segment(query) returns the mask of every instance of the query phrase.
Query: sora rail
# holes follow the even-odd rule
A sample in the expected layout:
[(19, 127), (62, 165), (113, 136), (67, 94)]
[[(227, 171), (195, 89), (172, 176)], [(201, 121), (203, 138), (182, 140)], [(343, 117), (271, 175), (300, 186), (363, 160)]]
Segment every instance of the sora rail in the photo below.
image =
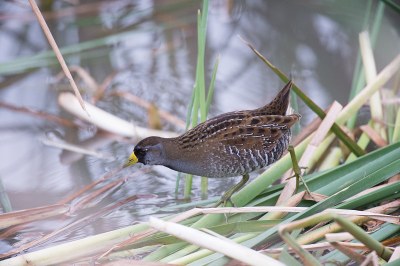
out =
[(300, 119), (300, 115), (296, 114), (286, 115), (289, 102), (289, 96), (292, 83), (290, 80), (270, 103), (258, 109), (229, 112), (210, 119), (202, 123), (178, 137), (173, 138), (149, 137), (142, 140), (135, 147), (125, 167), (139, 162), (148, 165), (162, 165), (177, 171), (195, 175), (216, 178), (243, 176), (243, 178), (239, 183), (228, 190), (217, 204), (224, 203), (229, 200), (232, 194), (238, 190), (248, 181), (249, 173), (269, 165), (277, 161), (288, 147), (291, 136), (291, 126)]

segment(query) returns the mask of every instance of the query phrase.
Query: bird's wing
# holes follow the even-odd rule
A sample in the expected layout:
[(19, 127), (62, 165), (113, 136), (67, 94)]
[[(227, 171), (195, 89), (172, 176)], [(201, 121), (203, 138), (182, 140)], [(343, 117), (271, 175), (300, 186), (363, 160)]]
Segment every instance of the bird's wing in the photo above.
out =
[(248, 117), (247, 111), (237, 111), (223, 114), (210, 119), (202, 123), (191, 129), (179, 137), (178, 136), (178, 140), (180, 144), (186, 146), (190, 144), (195, 145), (196, 143), (200, 143), (206, 140), (218, 139), (221, 132), (233, 127), (236, 127), (243, 119), (247, 119)]
[(288, 115), (290, 116), (254, 114), (248, 111), (238, 111), (221, 115), (200, 124), (180, 137), (180, 143), (187, 148), (200, 144), (205, 141), (210, 144), (215, 143), (215, 145), (221, 144), (227, 147), (234, 146), (239, 149), (241, 148), (262, 147), (267, 150), (272, 150), (282, 135), (299, 119), (299, 115)]
[(289, 116), (271, 115), (265, 116), (255, 116), (249, 117), (238, 126), (226, 129), (223, 133), (223, 137), (218, 140), (226, 147), (235, 147), (238, 149), (260, 149), (262, 146), (262, 150), (266, 151), (270, 151), (275, 147), (282, 135), (288, 131), (293, 123), (299, 119), (295, 116)]

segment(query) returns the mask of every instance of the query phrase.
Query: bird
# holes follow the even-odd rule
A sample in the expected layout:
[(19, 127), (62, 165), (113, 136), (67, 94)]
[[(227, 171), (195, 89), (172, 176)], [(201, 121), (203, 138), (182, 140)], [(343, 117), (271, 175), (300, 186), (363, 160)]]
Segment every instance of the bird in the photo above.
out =
[(249, 179), (249, 173), (270, 165), (278, 160), (287, 149), (291, 138), (291, 128), (300, 118), (300, 114), (286, 114), (289, 104), (290, 90), (293, 84), (290, 80), (269, 104), (256, 109), (236, 111), (224, 113), (199, 124), (178, 137), (168, 138), (153, 136), (148, 137), (137, 143), (128, 159), (124, 165), (126, 167), (139, 163), (146, 165), (162, 165), (179, 172), (211, 178), (221, 178), (242, 176), (241, 181), (226, 191), (216, 205), (226, 204), (234, 193), (242, 188)]

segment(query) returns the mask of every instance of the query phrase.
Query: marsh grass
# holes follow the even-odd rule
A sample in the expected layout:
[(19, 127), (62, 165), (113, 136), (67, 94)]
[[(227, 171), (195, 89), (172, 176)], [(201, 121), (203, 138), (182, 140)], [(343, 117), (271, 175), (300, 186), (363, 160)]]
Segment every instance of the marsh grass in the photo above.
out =
[[(400, 229), (398, 218), (400, 185), (398, 178), (400, 166), (400, 109), (398, 104), (389, 105), (393, 115), (386, 115), (388, 108), (383, 108), (384, 120), (378, 128), (372, 126), (368, 129), (384, 139), (387, 133), (388, 144), (381, 148), (364, 151), (370, 141), (370, 134), (362, 134), (356, 143), (347, 134), (352, 127), (343, 129), (349, 118), (356, 117), (358, 110), (373, 97), (383, 97), (377, 92), (397, 74), (392, 95), (396, 95), (399, 84), (400, 54), (379, 71), (366, 71), (367, 86), (353, 95), (352, 100), (342, 109), (333, 107), (325, 112), (297, 87), (293, 90), (323, 121), (310, 127), (309, 133), (298, 139), (295, 149), (296, 158), (301, 162), (303, 156), (307, 157), (307, 149), (314, 144), (313, 157), (306, 159), (310, 164), (295, 194), (289, 194), (281, 204), (276, 204), (286, 184), (274, 184), (291, 170), (293, 163), (288, 153), (231, 198), (238, 208), (195, 209), (193, 203), (179, 205), (190, 210), (181, 212), (169, 207), (170, 214), (158, 220), (138, 224), (100, 234), (34, 251), (29, 251), (43, 243), (81, 226), (140, 198), (149, 198), (153, 195), (135, 195), (105, 207), (100, 211), (84, 217), (60, 229), (2, 255), (0, 265), (26, 265), (26, 261), (35, 265), (45, 265), (72, 262), (110, 262), (137, 256), (144, 261), (197, 265), (215, 264), (222, 265), (232, 258), (251, 264), (319, 265), (328, 261), (343, 264), (354, 262), (361, 263), (367, 260), (380, 258), (386, 261), (399, 262), (398, 252), (394, 251)], [(98, 199), (121, 185), (127, 177), (111, 180), (120, 169), (114, 169), (90, 184), (66, 197), (56, 205), (5, 214), (0, 214), (0, 221), (3, 229), (2, 238), (11, 235), (28, 224), (26, 217), (34, 221), (42, 221), (47, 217), (70, 215), (96, 204)], [(205, 121), (211, 103), (219, 59), (215, 63), (210, 84), (206, 93), (204, 60), (208, 2), (204, 0), (202, 13), (198, 12), (198, 55), (195, 84), (186, 122), (187, 127), (197, 125), (198, 120)], [(374, 60), (372, 50), (373, 44), (363, 35), (360, 39), (365, 49), (360, 59), (360, 69), (369, 69)], [(283, 82), (287, 81), (287, 77), (252, 46), (248, 45)], [(369, 225), (367, 221), (378, 221), (375, 227), (362, 231), (358, 225)], [(192, 180), (188, 179), (185, 185), (185, 196), (190, 196)], [(314, 142), (315, 132), (324, 132), (318, 142)], [(322, 162), (324, 171), (318, 170), (315, 164)], [(349, 149), (343, 149), (338, 140), (343, 141)], [(350, 233), (344, 237), (336, 233), (343, 231)], [(202, 180), (203, 194), (206, 190), (206, 181)], [(73, 109), (82, 111), (78, 102)], [(312, 197), (306, 193), (306, 185), (312, 193)], [(199, 236), (194, 239), (187, 236), (193, 233)], [(358, 74), (356, 80), (363, 80), (362, 74)], [(326, 125), (334, 125), (328, 133)], [(79, 118), (85, 120), (85, 114), (80, 114)], [(328, 224), (317, 226), (322, 220)], [(378, 122), (372, 119), (368, 125)], [(336, 124), (330, 121), (333, 115)], [(1, 191), (3, 203), (5, 194)], [(255, 255), (255, 250), (263, 250)], [(382, 105), (378, 100), (374, 104)], [(256, 256), (257, 261), (250, 260)], [(38, 114), (26, 111), (31, 115)]]
[[(192, 93), (191, 102), (188, 108), (186, 124), (187, 129), (195, 127), (200, 122), (204, 122), (207, 118), (208, 111), (211, 104), (214, 92), (214, 87), (219, 59), (217, 58), (214, 65), (210, 83), (206, 94), (205, 54), (207, 29), (208, 5), (209, 5), (208, 0), (204, 0), (203, 3), (202, 11), (198, 10), (197, 19), (198, 49), (195, 82)], [(184, 196), (185, 199), (190, 199), (193, 185), (193, 175), (185, 175)], [(208, 179), (205, 177), (201, 177), (201, 188), (202, 196), (206, 198), (208, 187)], [(179, 174), (176, 186), (176, 191), (178, 191), (180, 175)]]

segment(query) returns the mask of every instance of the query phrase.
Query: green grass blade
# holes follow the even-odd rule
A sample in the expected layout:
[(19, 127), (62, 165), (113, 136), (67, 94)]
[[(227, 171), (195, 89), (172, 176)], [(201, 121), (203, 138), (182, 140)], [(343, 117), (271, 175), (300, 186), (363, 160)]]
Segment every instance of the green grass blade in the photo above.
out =
[(4, 213), (10, 212), (13, 210), (11, 204), (10, 200), (6, 191), (4, 188), (2, 180), (4, 179), (0, 178), (0, 203)]
[[(196, 87), (197, 93), (196, 95), (198, 98), (200, 110), (200, 121), (202, 122), (206, 120), (205, 113), (205, 83), (204, 66), (205, 40), (205, 36), (202, 35), (204, 31), (202, 29), (202, 16), (200, 11), (198, 11), (198, 53), (197, 57), (196, 78)], [(203, 11), (204, 14), (208, 11)]]
[(389, 185), (376, 190), (364, 195), (358, 197), (354, 199), (347, 201), (336, 206), (336, 208), (343, 209), (356, 209), (365, 205), (375, 204), (382, 201), (388, 200), (388, 198), (400, 192), (400, 182), (396, 182)]
[(352, 235), (359, 241), (364, 244), (364, 245), (370, 249), (375, 251), (378, 255), (380, 257), (387, 261), (388, 261), (393, 254), (393, 251), (383, 245), (378, 241), (374, 239), (360, 227), (347, 219), (343, 217), (339, 216), (337, 216), (335, 220), (339, 225)]
[(399, 5), (394, 2), (390, 0), (380, 0), (383, 2), (394, 10), (398, 13), (400, 13), (400, 5)]
[(400, 141), (400, 108), (397, 113), (396, 122), (395, 120), (395, 125), (393, 133), (392, 142), (394, 143), (398, 141)]
[(208, 116), (209, 108), (210, 106), (213, 98), (214, 92), (215, 83), (216, 77), (217, 72), (219, 63), (219, 56), (218, 56), (215, 61), (213, 69), (212, 76), (208, 90), (207, 98), (206, 103), (206, 113)]
[[(398, 151), (400, 148), (400, 143), (396, 143), (383, 148), (361, 157), (355, 161), (346, 165), (341, 166), (327, 172), (315, 175), (313, 179), (321, 181), (321, 185), (330, 183), (326, 183), (330, 178), (334, 180), (346, 173), (354, 173), (347, 178), (354, 178), (354, 182), (346, 188), (341, 190), (332, 185), (329, 192), (332, 196), (312, 206), (304, 212), (290, 216), (281, 223), (286, 223), (313, 215), (314, 214), (322, 211), (327, 208), (333, 207), (338, 204), (343, 200), (351, 197), (358, 193), (375, 185), (383, 181), (397, 173), (400, 168), (400, 154)], [(248, 239), (240, 244), (250, 247), (257, 245), (266, 241), (277, 234), (278, 225), (255, 236), (250, 234)], [(198, 261), (197, 265), (203, 265), (200, 263), (211, 260), (215, 263), (221, 263), (218, 259), (223, 256), (219, 254), (213, 254)], [(197, 224), (204, 226), (206, 223), (206, 218), (210, 222), (215, 222), (215, 214), (214, 217), (203, 217)], [(308, 181), (310, 188), (316, 185), (315, 180), (314, 182)], [(328, 180), (319, 180), (321, 176), (328, 176)], [(248, 186), (239, 191), (236, 195), (248, 187)], [(373, 167), (364, 168), (372, 164)], [(380, 158), (383, 159), (378, 162), (376, 160)], [(360, 175), (363, 178), (359, 179)]]
[(195, 87), (193, 87), (191, 98), (191, 100), (187, 110), (186, 121), (186, 130), (188, 130), (190, 126), (191, 121), (192, 113), (194, 109), (195, 95)]
[[(377, 231), (373, 232), (370, 236), (374, 239), (378, 241), (382, 241), (392, 236), (393, 236), (400, 231), (400, 226), (392, 224), (386, 223)], [(346, 264), (345, 262), (349, 260), (347, 256), (336, 250), (333, 251), (328, 253), (321, 257), (321, 261), (336, 261), (339, 263)], [(356, 243), (354, 240), (351, 242)], [(385, 264), (385, 266), (387, 265), (389, 264)]]
[(187, 174), (185, 174), (185, 179), (184, 194), (184, 198), (186, 199), (190, 199), (191, 195), (191, 192), (193, 184), (193, 175)]
[[(207, 119), (207, 106), (205, 94), (205, 52), (206, 38), (207, 28), (208, 6), (209, 5), (208, 0), (204, 0), (203, 3), (202, 12), (198, 11), (197, 17), (198, 43), (197, 61), (196, 68), (196, 75), (195, 80), (194, 91), (192, 95), (192, 103), (188, 111), (188, 117), (190, 113), (192, 127), (194, 127), (198, 124), (199, 114), (200, 111), (200, 121), (203, 122)], [(191, 195), (192, 188), (193, 182), (193, 175), (186, 175), (185, 179), (184, 198), (189, 199)], [(201, 187), (202, 195), (205, 196), (208, 190), (208, 179), (201, 177)], [(189, 125), (188, 118), (187, 120), (187, 126)]]
[(285, 265), (298, 266), (302, 266), (303, 264), (298, 261), (292, 256), (290, 255), (286, 249), (282, 251), (279, 258), (279, 261), (283, 262)]
[[(354, 97), (358, 92), (362, 88), (363, 84), (357, 84), (361, 81), (364, 81), (364, 85), (365, 83), (365, 78), (364, 73), (361, 62), (361, 56), (360, 52), (358, 52), (352, 82), (351, 89), (349, 97), (349, 101), (354, 98)], [(365, 30), (368, 28), (368, 24), (371, 16), (372, 8), (372, 0), (368, 0), (367, 2), (363, 24), (363, 29), (361, 30)]]
[(159, 261), (171, 254), (174, 253), (181, 248), (185, 246), (185, 243), (177, 243), (173, 244), (167, 245), (161, 247), (154, 252), (150, 253), (150, 254), (143, 258), (143, 261)]
[[(384, 4), (379, 1), (377, 10), (375, 14), (374, 20), (371, 31), (371, 45), (373, 48), (375, 47), (381, 25), (384, 12)], [(350, 100), (354, 98), (356, 94), (358, 94), (365, 85), (365, 74), (362, 66), (357, 69), (357, 64), (355, 71), (358, 71), (355, 76), (356, 78), (355, 86), (352, 86), (350, 97)], [(351, 129), (354, 128), (357, 116), (354, 114), (348, 119), (347, 123), (347, 127)], [(370, 11), (368, 9), (365, 21), (368, 21), (370, 15)], [(361, 62), (360, 52), (357, 54), (360, 59), (360, 66)], [(368, 27), (364, 24), (365, 28)], [(358, 58), (357, 62), (358, 64)]]

